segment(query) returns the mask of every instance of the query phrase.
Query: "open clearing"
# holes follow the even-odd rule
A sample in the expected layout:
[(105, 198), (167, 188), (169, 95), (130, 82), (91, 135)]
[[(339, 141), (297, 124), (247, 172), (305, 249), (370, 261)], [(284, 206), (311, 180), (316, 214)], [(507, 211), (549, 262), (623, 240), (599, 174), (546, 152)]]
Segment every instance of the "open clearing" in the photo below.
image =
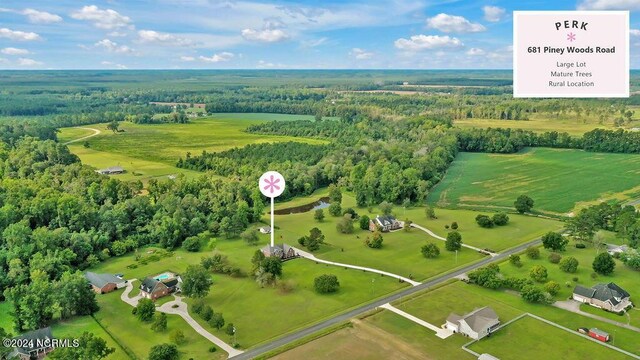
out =
[(609, 123), (600, 124), (595, 116), (581, 116), (578, 120), (573, 113), (571, 116), (553, 117), (547, 113), (545, 114), (531, 114), (529, 120), (513, 120), (481, 119), (476, 118), (468, 119), (459, 119), (454, 121), (454, 126), (462, 128), (507, 128), (527, 130), (538, 132), (547, 132), (556, 131), (561, 133), (566, 132), (571, 135), (578, 136), (597, 128), (611, 129), (614, 127)]
[[(248, 126), (274, 120), (282, 121), (305, 120), (312, 120), (314, 116), (267, 114), (230, 114), (216, 114), (210, 117), (193, 119), (187, 124), (135, 124), (121, 121), (120, 126), (123, 132), (115, 133), (106, 129), (106, 123), (83, 126), (100, 130), (101, 134), (77, 143), (69, 144), (70, 150), (81, 158), (82, 162), (99, 169), (119, 165), (126, 169), (127, 173), (115, 177), (124, 180), (146, 180), (150, 178), (180, 173), (194, 177), (198, 172), (175, 168), (176, 161), (189, 152), (194, 155), (198, 155), (204, 150), (211, 152), (221, 151), (254, 143), (294, 141), (317, 144), (326, 143), (322, 140), (283, 136), (252, 134), (243, 132)], [(61, 142), (66, 142), (91, 134), (90, 130), (71, 128), (63, 128), (58, 135)]]
[(568, 150), (541, 148), (534, 148), (515, 154), (496, 154), (460, 153), (443, 179), (430, 194), (428, 200), (440, 206), (468, 206), (477, 208), (512, 209), (514, 200), (521, 194), (528, 194), (535, 202), (534, 210), (552, 213), (567, 213), (575, 208), (600, 200), (615, 200), (622, 201), (634, 198), (640, 193), (637, 180), (640, 173), (640, 156), (629, 154), (613, 154), (593, 153), (576, 150)]
[(613, 350), (535, 319), (527, 316), (520, 319), (495, 332), (491, 337), (485, 338), (469, 346), (469, 349), (481, 354), (488, 353), (502, 359), (513, 359), (517, 358), (528, 359), (546, 358), (551, 359), (581, 360), (583, 359), (602, 360), (629, 359), (629, 357)]

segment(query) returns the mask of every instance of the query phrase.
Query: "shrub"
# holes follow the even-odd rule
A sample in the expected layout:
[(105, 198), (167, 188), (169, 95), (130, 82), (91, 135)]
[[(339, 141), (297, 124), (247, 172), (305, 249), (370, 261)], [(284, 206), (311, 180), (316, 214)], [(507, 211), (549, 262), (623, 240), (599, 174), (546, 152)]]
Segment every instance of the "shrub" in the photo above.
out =
[(586, 245), (582, 243), (576, 243), (575, 246), (576, 248), (581, 249), (585, 249), (586, 247)]
[(352, 208), (348, 208), (342, 211), (342, 213), (343, 217), (346, 214), (350, 214), (352, 219), (358, 219), (358, 215), (356, 211)]
[(548, 275), (547, 270), (544, 266), (540, 265), (536, 265), (531, 268), (531, 269), (529, 273), (530, 277), (535, 281), (540, 282), (545, 282), (547, 279)]
[(213, 346), (209, 347), (208, 351), (211, 353), (213, 353), (217, 351), (217, 347), (216, 346)]
[(565, 272), (570, 273), (575, 273), (577, 270), (579, 264), (578, 260), (574, 257), (566, 257), (560, 261), (560, 269)]
[(541, 303), (545, 301), (545, 296), (543, 291), (538, 287), (534, 285), (527, 285), (522, 288), (521, 293), (522, 298), (526, 301), (534, 303)]
[(440, 251), (438, 247), (435, 243), (429, 243), (423, 246), (422, 245), (421, 251), (422, 255), (426, 258), (435, 258), (439, 256), (440, 255)]
[(579, 278), (578, 277), (574, 277), (573, 276), (572, 281), (577, 282), (579, 282)]
[(491, 228), (494, 226), (494, 222), (489, 216), (482, 214), (478, 214), (475, 219), (477, 224), (482, 227), (485, 228)]
[(331, 204), (328, 208), (329, 213), (333, 216), (336, 217), (340, 216), (342, 211), (340, 203), (331, 203)]
[(185, 343), (186, 342), (186, 338), (184, 334), (181, 330), (177, 329), (172, 332), (170, 336), (170, 340), (175, 344), (177, 345), (181, 345)]
[(528, 257), (532, 259), (538, 259), (540, 256), (540, 252), (538, 248), (531, 246), (533, 247), (528, 247), (525, 252)]
[(214, 313), (210, 320), (208, 322), (209, 325), (214, 328), (219, 330), (220, 329), (224, 326), (225, 322), (225, 321), (221, 313)]
[(339, 290), (340, 284), (336, 275), (330, 274), (325, 274), (320, 276), (319, 276), (314, 279), (314, 287), (315, 291), (321, 294), (333, 293)]
[(555, 253), (551, 253), (548, 258), (551, 263), (556, 264), (560, 263), (560, 261), (562, 258), (563, 257), (559, 254), (554, 252)]
[(196, 236), (193, 236), (186, 238), (183, 243), (182, 246), (186, 251), (193, 252), (198, 252), (200, 249), (201, 244), (200, 243), (200, 238)]
[(437, 219), (435, 212), (433, 208), (429, 206), (428, 205), (425, 209), (425, 214), (428, 219)]
[(557, 294), (560, 291), (561, 287), (557, 282), (553, 281), (549, 281), (544, 286), (546, 291), (553, 296)]
[(369, 228), (370, 218), (366, 215), (362, 215), (359, 219), (359, 225), (360, 229), (365, 230), (369, 230)]
[(509, 218), (507, 214), (503, 212), (499, 212), (495, 214), (494, 214), (492, 218), (493, 223), (498, 226), (502, 226), (507, 225), (508, 221), (509, 223)]
[(382, 235), (379, 231), (375, 231), (377, 232), (374, 232), (371, 239), (370, 240), (368, 236), (365, 241), (365, 245), (371, 248), (377, 249), (381, 248), (383, 243), (383, 239)]
[(614, 260), (611, 255), (606, 252), (602, 252), (596, 256), (592, 265), (593, 270), (597, 273), (603, 275), (607, 275), (611, 274), (614, 270), (616, 265)]
[(509, 260), (511, 264), (517, 267), (521, 267), (522, 265), (520, 256), (516, 254), (513, 254), (509, 256)]
[(213, 309), (208, 305), (206, 305), (201, 312), (200, 315), (203, 320), (208, 322), (212, 317), (214, 313)]
[(351, 214), (345, 214), (336, 225), (336, 228), (338, 232), (345, 234), (349, 234), (353, 233), (354, 229), (353, 222), (351, 216)]
[(454, 221), (454, 223), (453, 221), (450, 227), (452, 228), (450, 229), (457, 230), (459, 228), (458, 223)]
[(314, 215), (314, 219), (319, 222), (321, 222), (323, 221), (325, 217), (323, 209), (316, 209)]

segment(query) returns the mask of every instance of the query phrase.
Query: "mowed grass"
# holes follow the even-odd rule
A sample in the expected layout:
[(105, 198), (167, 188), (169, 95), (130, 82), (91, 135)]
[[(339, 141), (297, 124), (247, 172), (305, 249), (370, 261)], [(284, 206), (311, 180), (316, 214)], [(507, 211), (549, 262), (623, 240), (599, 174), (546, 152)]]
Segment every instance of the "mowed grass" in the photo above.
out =
[[(599, 320), (593, 319), (548, 305), (526, 303), (517, 293), (498, 290), (491, 290), (456, 280), (456, 282), (422, 293), (415, 297), (395, 302), (395, 306), (415, 316), (438, 326), (444, 323), (447, 316), (452, 312), (462, 315), (479, 307), (489, 306), (495, 310), (499, 317), (501, 322), (505, 322), (527, 312), (534, 314), (571, 329), (596, 327), (616, 336), (615, 345), (625, 350), (640, 354), (640, 344), (638, 344), (638, 333)], [(522, 344), (522, 346), (534, 346), (539, 343), (554, 340), (545, 338), (544, 331), (541, 336), (510, 338), (511, 344)], [(594, 349), (594, 356), (617, 354), (604, 347)], [(447, 359), (446, 355), (451, 356), (451, 353), (442, 353), (435, 349), (426, 357)], [(502, 359), (521, 358), (538, 358), (536, 357), (519, 357), (515, 352), (510, 356), (497, 356)], [(448, 339), (457, 337), (463, 339), (465, 343), (471, 340), (458, 335), (454, 335)], [(577, 338), (579, 347), (584, 340), (585, 345), (589, 340)], [(518, 347), (511, 345), (510, 350), (517, 351)], [(539, 322), (540, 327), (545, 328), (544, 324)], [(538, 331), (535, 325), (531, 331)], [(492, 334), (492, 338), (501, 331)], [(402, 335), (402, 331), (398, 331), (398, 336)], [(551, 356), (547, 358), (563, 358)]]
[(547, 132), (556, 131), (561, 133), (566, 132), (574, 136), (580, 136), (586, 132), (590, 131), (597, 128), (612, 129), (613, 125), (609, 122), (600, 124), (598, 119), (594, 116), (587, 116), (583, 115), (577, 119), (575, 115), (558, 117), (547, 113), (541, 114), (530, 114), (530, 120), (509, 120), (487, 119), (459, 119), (454, 121), (455, 126), (461, 128), (506, 128), (527, 130), (537, 132)]
[[(237, 327), (237, 340), (243, 348), (249, 347), (326, 318), (355, 306), (408, 286), (399, 282), (395, 279), (375, 274), (329, 266), (319, 265), (304, 259), (298, 259), (284, 263), (282, 280), (291, 282), (295, 287), (291, 292), (284, 292), (277, 288), (261, 288), (251, 277), (235, 278), (224, 275), (212, 274), (213, 284), (210, 294), (204, 299), (217, 312), (221, 312), (227, 322), (231, 322)], [(127, 265), (135, 263), (133, 254), (111, 259), (91, 270), (96, 272), (123, 273), (127, 279), (135, 278), (140, 279), (161, 273), (168, 270), (179, 273), (185, 272), (187, 265), (199, 263), (203, 256), (212, 255), (212, 250), (192, 254), (178, 249), (172, 256), (132, 269), (126, 269)], [(249, 246), (241, 240), (219, 240), (216, 251), (228, 256), (230, 263), (241, 268), (243, 272), (250, 273), (251, 267), (250, 260), (256, 250), (268, 243), (266, 235), (257, 246)], [(317, 295), (312, 287), (314, 278), (323, 274), (336, 274), (342, 287), (338, 293), (330, 295)], [(222, 331), (217, 331), (201, 321), (202, 325), (217, 336), (230, 343), (231, 338)], [(111, 301), (121, 302), (119, 298), (115, 297)], [(286, 309), (282, 311), (274, 311), (274, 309)], [(194, 318), (199, 319), (198, 315), (193, 314)]]
[(575, 360), (589, 359), (596, 360), (628, 359), (628, 356), (553, 326), (531, 317), (524, 317), (508, 325), (495, 333), (491, 337), (482, 339), (468, 348), (480, 354), (487, 353), (502, 359), (534, 359), (541, 358)]
[(6, 301), (2, 301), (0, 304), (0, 327), (9, 332), (12, 333), (14, 332), (14, 322), (12, 312), (12, 307), (10, 303)]
[(108, 356), (106, 359), (111, 360), (129, 360), (131, 358), (117, 342), (97, 323), (95, 319), (89, 316), (83, 316), (60, 322), (55, 323), (52, 327), (52, 332), (55, 337), (61, 339), (77, 339), (85, 332), (93, 333), (94, 335), (103, 339), (106, 341), (108, 347), (114, 348), (115, 352)]
[(534, 210), (551, 213), (567, 213), (578, 207), (602, 200), (612, 200), (623, 201), (635, 197), (640, 190), (637, 179), (640, 172), (640, 156), (628, 154), (613, 154), (593, 153), (576, 150), (568, 150), (541, 148), (532, 148), (517, 154), (499, 154), (460, 153), (441, 182), (437, 185), (429, 196), (429, 202), (447, 207), (464, 206), (478, 208), (496, 208), (513, 209), (514, 200), (521, 194), (527, 194), (535, 201)]
[[(468, 263), (482, 259), (483, 255), (464, 247), (457, 254), (445, 250), (444, 241), (436, 239), (417, 229), (411, 229), (408, 233), (404, 230), (383, 234), (384, 241), (382, 249), (371, 249), (364, 245), (365, 238), (372, 236), (370, 231), (360, 229), (356, 220), (354, 234), (342, 234), (337, 231), (336, 225), (340, 218), (332, 217), (325, 208), (325, 220), (321, 223), (313, 219), (314, 212), (276, 216), (276, 237), (279, 241), (297, 246), (297, 239), (308, 234), (311, 228), (318, 227), (325, 236), (325, 244), (314, 254), (322, 259), (375, 268), (418, 280), (424, 280)], [(490, 229), (480, 228), (474, 221), (479, 212), (464, 210), (436, 209), (437, 220), (427, 220), (423, 207), (404, 209), (398, 206), (393, 210), (397, 218), (403, 220), (407, 218), (446, 238), (448, 231), (444, 226), (454, 221), (458, 222), (463, 242), (481, 248), (489, 248), (495, 251), (500, 251), (534, 239), (547, 232), (561, 228), (563, 223), (551, 220), (517, 215), (511, 215), (511, 221), (507, 226)], [(380, 212), (375, 207), (372, 213), (363, 208), (355, 208), (355, 201), (351, 194), (344, 193), (342, 207), (354, 207), (358, 214), (373, 217)], [(430, 242), (435, 243), (440, 249), (440, 257), (433, 259), (425, 259), (421, 253), (421, 247)]]
[[(106, 124), (87, 125), (82, 127), (100, 130), (102, 134), (69, 145), (71, 151), (79, 156), (84, 163), (99, 169), (119, 165), (126, 169), (128, 173), (115, 176), (124, 180), (141, 180), (180, 173), (190, 176), (197, 176), (198, 172), (178, 168), (174, 166), (180, 157), (185, 158), (188, 152), (195, 156), (200, 155), (202, 151), (215, 152), (256, 143), (294, 141), (316, 144), (327, 143), (322, 140), (283, 136), (252, 134), (243, 132), (248, 126), (274, 120), (282, 121), (311, 120), (314, 116), (269, 114), (217, 114), (203, 118), (190, 119), (189, 124), (135, 124), (121, 121), (120, 128), (125, 131), (116, 133), (106, 129)], [(62, 128), (58, 136), (62, 143), (92, 134), (86, 130), (74, 128)], [(84, 147), (84, 142), (88, 143), (88, 148)]]

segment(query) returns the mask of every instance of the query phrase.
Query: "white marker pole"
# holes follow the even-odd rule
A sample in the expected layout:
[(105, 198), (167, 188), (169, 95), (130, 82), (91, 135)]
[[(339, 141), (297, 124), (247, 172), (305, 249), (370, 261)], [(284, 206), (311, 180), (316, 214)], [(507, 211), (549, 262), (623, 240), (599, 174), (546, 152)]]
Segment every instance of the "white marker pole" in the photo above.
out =
[(274, 197), (272, 197), (270, 198), (271, 204), (271, 212), (270, 219), (271, 225), (270, 223), (271, 229), (270, 233), (271, 239), (271, 247), (273, 247), (275, 246), (274, 241)]
[(285, 180), (283, 176), (279, 173), (274, 171), (268, 171), (262, 175), (259, 181), (259, 189), (263, 195), (270, 198), (271, 211), (270, 216), (270, 231), (271, 247), (275, 247), (274, 220), (274, 199), (282, 194), (285, 188)]

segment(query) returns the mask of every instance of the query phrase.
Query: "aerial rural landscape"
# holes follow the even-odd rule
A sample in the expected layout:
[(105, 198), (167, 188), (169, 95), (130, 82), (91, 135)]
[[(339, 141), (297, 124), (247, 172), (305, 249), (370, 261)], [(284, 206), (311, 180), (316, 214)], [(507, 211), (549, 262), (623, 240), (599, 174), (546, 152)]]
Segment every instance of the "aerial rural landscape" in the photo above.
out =
[[(0, 320), (0, 359), (126, 360), (249, 359), (640, 359), (640, 138), (640, 73), (632, 69), (629, 98), (593, 99), (560, 98), (525, 99), (512, 97), (512, 71), (496, 56), (498, 70), (477, 62), (479, 68), (452, 63), (455, 70), (372, 64), (364, 67), (329, 65), (314, 70), (270, 69), (180, 68), (161, 63), (149, 69), (132, 62), (134, 70), (80, 63), (62, 67), (63, 58), (52, 51), (50, 69), (25, 57), (46, 53), (46, 49), (19, 51), (36, 33), (0, 28), (0, 100)], [(79, 7), (66, 1), (44, 13), (11, 1), (0, 13), (10, 28), (40, 31), (74, 22), (95, 22), (94, 27), (123, 43), (128, 37), (150, 35), (143, 26), (105, 5)], [(476, 6), (477, 18), (488, 27), (503, 24), (507, 10), (494, 6)], [(243, 29), (245, 41), (290, 30), (284, 41), (294, 42), (295, 30), (279, 25), (265, 25), (264, 30)], [(428, 31), (452, 33), (440, 22), (449, 15), (429, 10)], [(220, 53), (207, 66), (227, 58), (245, 62), (253, 53)], [(102, 43), (113, 56), (130, 56), (134, 49)], [(455, 24), (470, 27), (464, 34), (488, 31), (482, 24), (463, 19)], [(374, 59), (379, 52), (351, 49), (353, 61)], [(269, 170), (282, 177), (264, 184), (262, 178)], [(51, 42), (66, 35), (50, 29)], [(166, 33), (163, 41), (188, 41)], [(185, 63), (193, 62), (196, 55), (184, 53)], [(130, 46), (151, 46), (141, 39)], [(22, 28), (16, 17), (29, 19)], [(144, 61), (140, 53), (130, 61)]]

